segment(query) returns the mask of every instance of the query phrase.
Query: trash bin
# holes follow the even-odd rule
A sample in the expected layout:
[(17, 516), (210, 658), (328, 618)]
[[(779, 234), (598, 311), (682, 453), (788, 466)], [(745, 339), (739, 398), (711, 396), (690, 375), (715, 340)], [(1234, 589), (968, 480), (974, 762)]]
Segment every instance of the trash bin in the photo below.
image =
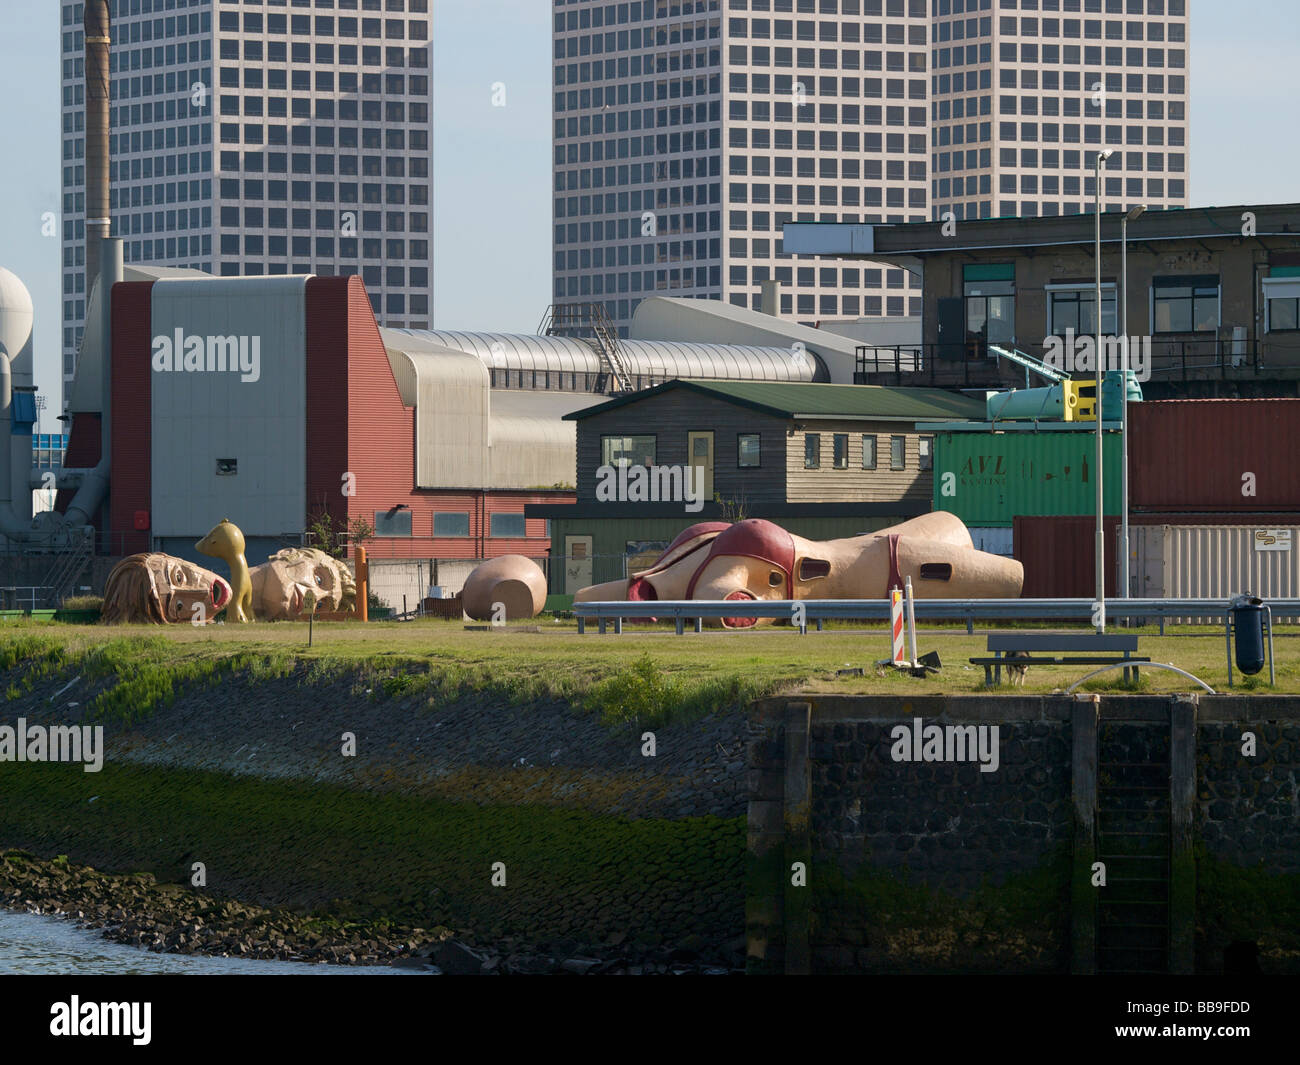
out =
[(1243, 675), (1253, 675), (1259, 673), (1265, 662), (1264, 630), (1263, 625), (1265, 611), (1260, 598), (1247, 594), (1238, 596), (1231, 601), (1232, 623), (1234, 637), (1236, 665)]

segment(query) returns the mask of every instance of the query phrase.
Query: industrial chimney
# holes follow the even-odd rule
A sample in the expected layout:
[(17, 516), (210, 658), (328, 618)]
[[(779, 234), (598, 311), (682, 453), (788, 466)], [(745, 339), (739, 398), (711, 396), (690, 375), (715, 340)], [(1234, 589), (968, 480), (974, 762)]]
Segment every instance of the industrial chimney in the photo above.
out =
[(85, 292), (88, 299), (93, 283), (99, 278), (101, 255), (100, 241), (111, 235), (109, 133), (110, 111), (110, 0), (86, 0), (84, 10), (86, 174), (85, 221)]

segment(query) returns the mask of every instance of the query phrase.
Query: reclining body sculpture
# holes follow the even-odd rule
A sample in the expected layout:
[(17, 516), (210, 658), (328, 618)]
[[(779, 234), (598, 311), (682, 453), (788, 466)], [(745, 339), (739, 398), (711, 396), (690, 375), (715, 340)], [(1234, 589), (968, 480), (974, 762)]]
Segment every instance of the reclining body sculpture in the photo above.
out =
[[(651, 567), (622, 580), (592, 586), (578, 592), (574, 601), (722, 600), (726, 601), (883, 598), (910, 578), (917, 598), (1017, 598), (1023, 584), (1023, 566), (1017, 561), (975, 550), (965, 525), (949, 512), (933, 512), (892, 527), (862, 536), (819, 542), (793, 535), (770, 521), (752, 518), (733, 525), (716, 522), (700, 523), (682, 532)], [(751, 627), (760, 619), (740, 617), (722, 619), (724, 628)]]

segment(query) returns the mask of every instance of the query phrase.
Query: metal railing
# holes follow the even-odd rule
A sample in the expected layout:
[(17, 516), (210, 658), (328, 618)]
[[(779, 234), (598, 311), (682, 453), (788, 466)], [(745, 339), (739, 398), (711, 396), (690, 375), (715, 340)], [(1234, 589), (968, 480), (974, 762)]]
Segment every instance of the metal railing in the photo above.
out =
[[(977, 341), (893, 346), (857, 345), (854, 383), (884, 383), (967, 388), (1010, 384), (1024, 378), (1019, 368), (998, 358), (997, 347), (1014, 348), (1042, 361), (1047, 351), (1042, 340), (1032, 343), (1009, 341), (1001, 345)], [(1154, 381), (1240, 380), (1300, 377), (1300, 340), (1289, 334), (1287, 340), (1273, 337), (1237, 339), (1227, 336), (1192, 338), (1155, 336), (1151, 338), (1151, 376)]]
[[(887, 621), (890, 617), (890, 602), (884, 598), (872, 600), (800, 600), (580, 602), (571, 607), (582, 634), (588, 620), (596, 620), (602, 634), (611, 620), (619, 633), (624, 619), (674, 620), (678, 635), (685, 631), (685, 621), (692, 621), (695, 632), (702, 632), (702, 620), (738, 617), (789, 620), (805, 635), (811, 622), (819, 632), (828, 620)], [(1094, 601), (1090, 599), (996, 599), (974, 600), (916, 599), (913, 606), (918, 620), (964, 621), (968, 634), (974, 632), (975, 621), (1067, 621), (1092, 624)], [(1201, 618), (1221, 625), (1232, 609), (1226, 600), (1198, 599), (1119, 599), (1106, 602), (1106, 617), (1144, 624), (1150, 619), (1157, 619), (1163, 636), (1166, 623), (1185, 618)], [(1276, 617), (1300, 620), (1300, 599), (1268, 600)]]

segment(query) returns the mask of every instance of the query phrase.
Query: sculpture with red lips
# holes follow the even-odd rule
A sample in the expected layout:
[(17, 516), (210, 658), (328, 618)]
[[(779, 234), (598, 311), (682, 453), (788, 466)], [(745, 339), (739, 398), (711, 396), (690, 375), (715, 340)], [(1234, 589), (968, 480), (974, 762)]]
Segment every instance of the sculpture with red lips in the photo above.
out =
[[(769, 520), (749, 519), (736, 524), (700, 523), (683, 531), (653, 565), (625, 580), (595, 585), (577, 592), (575, 602), (612, 601), (702, 600), (721, 601), (883, 598), (910, 578), (916, 598), (1018, 598), (1023, 584), (1023, 567), (1019, 561), (975, 550), (966, 526), (951, 513), (937, 511), (869, 535), (820, 542), (797, 537)], [(739, 616), (721, 620), (723, 627), (751, 627), (758, 619)]]

